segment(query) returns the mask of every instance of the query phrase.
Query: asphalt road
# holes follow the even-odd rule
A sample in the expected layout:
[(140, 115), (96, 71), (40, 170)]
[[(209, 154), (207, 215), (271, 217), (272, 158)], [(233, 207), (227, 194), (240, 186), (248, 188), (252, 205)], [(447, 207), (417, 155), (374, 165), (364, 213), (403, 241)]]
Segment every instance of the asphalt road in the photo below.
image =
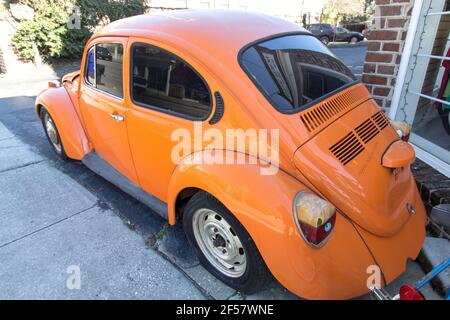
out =
[[(0, 122), (40, 160), (32, 166), (46, 165), (44, 172), (52, 172), (54, 181), (68, 177), (90, 194), (83, 208), (95, 212), (72, 222), (73, 232), (85, 234), (96, 233), (104, 235), (103, 239), (115, 243), (99, 220), (96, 211), (107, 212), (119, 217), (128, 228), (124, 229), (117, 227), (117, 223), (108, 218), (104, 224), (124, 236), (124, 241), (138, 247), (128, 249), (119, 243), (113, 245), (116, 253), (124, 252), (129, 258), (118, 261), (124, 264), (121, 268), (115, 268), (110, 271), (120, 273), (122, 269), (131, 268), (132, 277), (128, 274), (110, 280), (122, 284), (113, 291), (107, 291), (114, 289), (114, 284), (109, 283), (110, 287), (98, 283), (102, 280), (107, 281), (99, 267), (94, 267), (93, 272), (98, 272), (97, 284), (104, 290), (97, 295), (95, 289), (84, 298), (166, 298), (171, 296), (184, 298), (188, 297), (197, 298), (238, 299), (245, 298), (213, 277), (201, 267), (189, 246), (180, 227), (169, 227), (165, 221), (146, 207), (89, 170), (78, 162), (63, 162), (57, 158), (46, 139), (42, 127), (34, 112), (33, 106), (35, 96), (46, 85), (45, 76), (40, 79), (27, 79), (11, 81), (0, 78)], [(29, 244), (14, 240), (14, 244), (0, 248), (0, 258), (4, 253), (18, 256), (8, 263), (7, 273), (0, 271), (0, 290), (2, 281), (11, 281), (15, 275), (21, 279), (23, 272), (31, 277), (35, 276), (29, 270), (15, 269), (21, 263), (20, 258), (33, 257)], [(331, 48), (357, 75), (361, 73), (366, 47), (362, 46)], [(33, 177), (37, 172), (24, 173), (16, 170), (9, 180), (20, 177), (25, 177), (23, 185), (17, 183), (17, 195), (36, 197), (36, 192), (27, 189), (26, 185), (39, 185), (39, 179)], [(246, 298), (283, 299), (297, 299), (275, 282), (268, 290)], [(23, 281), (22, 288), (16, 283), (9, 283), (11, 297), (36, 297), (31, 293), (37, 289)], [(401, 283), (415, 281), (423, 274), (417, 264), (411, 264), (408, 272), (391, 287), (394, 293)], [(48, 238), (41, 238), (49, 249), (58, 245), (58, 237), (65, 237), (61, 225), (57, 224), (49, 230), (54, 234)], [(153, 280), (158, 278), (157, 272), (150, 273), (140, 270), (133, 269), (135, 265), (156, 270), (164, 270), (161, 280), (170, 284), (178, 281), (180, 288), (176, 285), (172, 287), (162, 286)], [(95, 264), (98, 259), (91, 259), (97, 252), (74, 249), (76, 253)], [(77, 246), (77, 237), (67, 235), (69, 246)], [(19, 198), (2, 199), (11, 207)], [(151, 248), (158, 256), (143, 252), (141, 248)], [(51, 297), (61, 297), (60, 291), (56, 290)], [(49, 253), (43, 258), (51, 260), (56, 258)], [(141, 242), (133, 238), (132, 234), (140, 236)], [(40, 290), (44, 290), (48, 284), (44, 281)], [(130, 283), (143, 282), (138, 287)], [(136, 292), (138, 296), (130, 295), (128, 291)], [(146, 258), (150, 264), (141, 265)], [(76, 206), (76, 212), (85, 210)], [(49, 194), (57, 189), (48, 188)], [(160, 295), (148, 293), (161, 291)], [(0, 148), (0, 153), (9, 152)], [(46, 180), (51, 173), (43, 176)], [(100, 225), (96, 229), (91, 226)], [(37, 234), (38, 239), (43, 234)]]

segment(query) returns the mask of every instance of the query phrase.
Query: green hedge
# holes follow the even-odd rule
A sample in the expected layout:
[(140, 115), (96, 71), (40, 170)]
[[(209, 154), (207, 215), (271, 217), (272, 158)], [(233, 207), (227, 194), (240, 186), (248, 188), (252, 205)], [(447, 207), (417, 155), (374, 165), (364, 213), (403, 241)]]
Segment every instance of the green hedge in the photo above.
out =
[[(117, 20), (126, 17), (141, 14), (145, 11), (145, 5), (143, 0), (124, 0), (120, 1), (104, 0), (25, 0), (21, 2), (27, 4), (35, 10), (35, 14), (32, 20), (21, 22), (18, 29), (12, 39), (12, 43), (19, 55), (28, 60), (33, 60), (37, 49), (41, 57), (47, 60), (62, 57), (70, 58), (79, 57), (86, 43), (95, 27), (101, 23)], [(79, 6), (81, 13), (81, 29), (69, 29), (67, 23), (72, 13), (72, 9), (74, 5)]]

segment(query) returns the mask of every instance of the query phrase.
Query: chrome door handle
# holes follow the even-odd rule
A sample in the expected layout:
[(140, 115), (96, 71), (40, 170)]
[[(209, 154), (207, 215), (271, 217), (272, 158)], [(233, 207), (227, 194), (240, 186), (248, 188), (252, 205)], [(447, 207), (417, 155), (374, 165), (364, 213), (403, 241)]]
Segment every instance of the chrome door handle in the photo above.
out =
[(124, 117), (121, 115), (115, 113), (111, 113), (110, 115), (112, 119), (116, 120), (117, 121), (124, 121)]

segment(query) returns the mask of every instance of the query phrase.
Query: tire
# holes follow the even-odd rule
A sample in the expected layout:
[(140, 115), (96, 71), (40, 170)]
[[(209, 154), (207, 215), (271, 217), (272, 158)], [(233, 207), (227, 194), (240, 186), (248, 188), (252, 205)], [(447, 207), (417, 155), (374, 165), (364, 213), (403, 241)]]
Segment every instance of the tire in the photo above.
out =
[(65, 152), (64, 147), (55, 123), (49, 112), (43, 107), (40, 110), (40, 116), (41, 120), (47, 139), (55, 152), (61, 159), (65, 161), (69, 160), (69, 159)]
[(445, 110), (439, 109), (439, 113), (443, 123), (444, 128), (446, 131), (449, 136), (450, 134), (450, 110), (448, 109), (443, 109)]
[(184, 209), (183, 218), (183, 227), (190, 244), (193, 248), (201, 264), (212, 274), (227, 285), (243, 293), (250, 294), (264, 289), (273, 278), (263, 260), (254, 242), (246, 230), (225, 206), (212, 196), (204, 192), (199, 192), (191, 198)]
[(324, 36), (320, 37), (320, 40), (323, 44), (328, 45), (330, 41), (330, 38), (327, 36)]
[(353, 44), (357, 43), (358, 42), (358, 38), (356, 37), (351, 37), (351, 38), (349, 42)]

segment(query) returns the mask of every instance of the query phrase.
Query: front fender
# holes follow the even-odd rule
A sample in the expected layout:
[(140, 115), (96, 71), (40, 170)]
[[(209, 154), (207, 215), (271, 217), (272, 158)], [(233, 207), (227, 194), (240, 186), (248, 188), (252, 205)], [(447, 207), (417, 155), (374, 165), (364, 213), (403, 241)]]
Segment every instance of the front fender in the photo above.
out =
[(81, 160), (85, 154), (90, 152), (89, 142), (82, 125), (79, 115), (78, 115), (67, 91), (65, 87), (59, 87), (57, 88), (50, 88), (40, 93), (36, 99), (35, 106), (36, 111), (39, 116), (41, 106), (45, 107), (52, 117), (54, 119), (66, 153), (69, 158), (77, 160)]
[(313, 299), (346, 298), (357, 296), (367, 291), (366, 282), (366, 271), (368, 266), (374, 263), (366, 247), (351, 223), (340, 215), (337, 216), (335, 228), (327, 243), (322, 248), (313, 248), (306, 243), (298, 232), (293, 213), (293, 202), (297, 193), (306, 188), (302, 183), (282, 170), (273, 175), (261, 175), (260, 165), (240, 164), (204, 164), (196, 164), (191, 157), (185, 159), (174, 171), (169, 187), (168, 199), (169, 223), (175, 224), (175, 205), (178, 194), (185, 188), (197, 188), (208, 192), (224, 204), (235, 216), (250, 234), (268, 267), (277, 280), (288, 289), (301, 297)]

